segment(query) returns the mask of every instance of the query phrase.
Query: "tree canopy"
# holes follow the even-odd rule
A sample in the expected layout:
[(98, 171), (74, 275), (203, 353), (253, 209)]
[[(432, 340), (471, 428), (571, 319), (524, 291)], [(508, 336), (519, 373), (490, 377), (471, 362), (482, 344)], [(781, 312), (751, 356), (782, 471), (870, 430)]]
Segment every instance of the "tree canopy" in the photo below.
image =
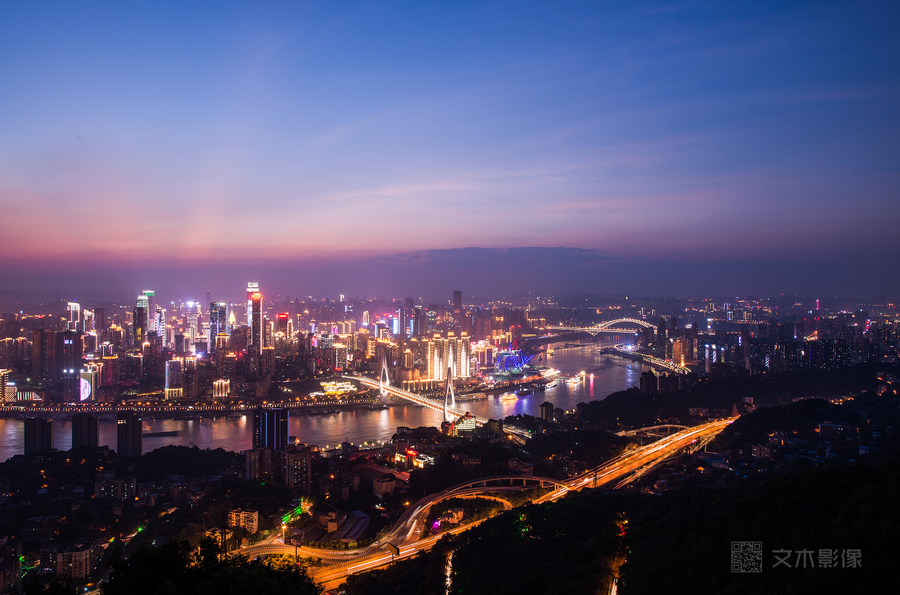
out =
[(101, 588), (104, 595), (243, 595), (259, 592), (269, 595), (318, 595), (320, 591), (302, 566), (280, 566), (276, 568), (257, 560), (252, 561), (240, 556), (221, 557), (213, 539), (204, 539), (197, 553), (191, 553), (188, 543), (181, 541), (171, 541), (153, 548), (142, 547), (127, 559), (118, 558), (113, 562), (110, 581)]

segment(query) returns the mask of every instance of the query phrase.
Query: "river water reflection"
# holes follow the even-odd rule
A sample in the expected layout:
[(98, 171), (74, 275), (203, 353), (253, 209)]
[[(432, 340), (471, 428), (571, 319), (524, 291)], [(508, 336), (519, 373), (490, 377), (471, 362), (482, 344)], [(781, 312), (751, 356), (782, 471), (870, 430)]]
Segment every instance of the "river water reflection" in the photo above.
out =
[[(547, 400), (563, 410), (574, 409), (577, 403), (603, 399), (609, 394), (638, 385), (643, 365), (613, 356), (601, 354), (599, 344), (566, 348), (563, 343), (552, 344), (554, 355), (535, 356), (535, 362), (555, 368), (566, 374), (577, 374), (584, 370), (588, 376), (583, 383), (572, 385), (560, 380), (555, 387), (510, 401), (501, 401), (498, 395), (487, 399), (459, 404), (474, 413), (490, 418), (501, 418), (517, 414), (538, 415), (540, 404)], [(440, 412), (413, 405), (397, 405), (381, 410), (358, 409), (323, 415), (291, 416), (289, 422), (290, 435), (297, 436), (300, 441), (321, 446), (334, 445), (345, 440), (357, 443), (389, 440), (399, 426), (439, 426), (443, 418)], [(143, 437), (143, 451), (147, 452), (169, 444), (174, 444), (240, 451), (251, 447), (252, 420), (248, 415), (236, 417), (223, 417), (192, 419), (143, 419), (143, 432), (177, 432), (176, 436)], [(23, 452), (23, 420), (0, 418), (0, 461)], [(53, 418), (54, 448), (67, 451), (71, 445), (71, 418), (59, 417)], [(114, 416), (101, 417), (99, 425), (99, 443), (116, 448), (116, 424)]]

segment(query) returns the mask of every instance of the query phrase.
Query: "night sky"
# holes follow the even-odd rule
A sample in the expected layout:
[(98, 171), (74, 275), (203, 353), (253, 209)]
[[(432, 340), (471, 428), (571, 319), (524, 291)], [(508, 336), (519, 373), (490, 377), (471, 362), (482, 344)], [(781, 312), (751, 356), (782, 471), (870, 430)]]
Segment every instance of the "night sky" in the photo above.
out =
[(239, 299), (248, 279), (259, 279), (264, 293), (376, 295), (499, 294), (515, 291), (632, 293), (641, 295), (772, 294), (871, 296), (900, 293), (900, 7), (897, 3), (805, 2), (776, 3), (422, 2), (4, 2), (0, 12), (0, 290), (138, 290), (148, 287), (184, 297), (203, 297), (207, 288), (222, 299)]

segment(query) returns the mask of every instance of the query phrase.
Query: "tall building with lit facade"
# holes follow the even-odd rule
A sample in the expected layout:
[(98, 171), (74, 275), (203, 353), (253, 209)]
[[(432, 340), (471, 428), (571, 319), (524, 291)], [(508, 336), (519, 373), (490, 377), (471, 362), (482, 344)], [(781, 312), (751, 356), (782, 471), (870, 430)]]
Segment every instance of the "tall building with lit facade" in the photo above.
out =
[(61, 369), (70, 369), (75, 370), (81, 367), (83, 352), (83, 343), (81, 334), (73, 331), (65, 331), (59, 334), (59, 365)]
[(263, 297), (261, 293), (257, 292), (251, 296), (251, 345), (257, 347), (258, 354), (264, 345), (264, 335), (262, 311), (262, 301)]
[(105, 355), (102, 360), (100, 386), (117, 386), (121, 380), (121, 370), (119, 357), (115, 355)]
[(226, 379), (217, 379), (213, 381), (213, 398), (227, 398), (230, 394), (230, 380)]
[(274, 328), (273, 345), (279, 353), (285, 351), (288, 347), (293, 334), (292, 329), (292, 322), (288, 313), (276, 314)]
[(256, 448), (246, 451), (245, 469), (246, 473), (245, 478), (251, 481), (271, 478), (273, 474), (272, 450), (268, 448)]
[(80, 373), (80, 391), (79, 402), (95, 402), (98, 397), (98, 390), (101, 385), (103, 362), (89, 362)]
[(229, 335), (223, 332), (219, 332), (215, 338), (215, 346), (214, 350), (216, 354), (216, 362), (222, 354), (228, 352), (230, 339)]
[(13, 391), (13, 399), (9, 399), (6, 397), (7, 391), (7, 386), (11, 374), (11, 370), (5, 369), (0, 369), (0, 404), (10, 404), (14, 402), (14, 396), (15, 386), (11, 387)]
[(286, 487), (293, 490), (297, 490), (307, 492), (311, 491), (311, 462), (312, 454), (309, 448), (302, 446), (287, 446), (286, 450), (277, 452), (280, 465), (280, 473)]
[(217, 357), (217, 375), (219, 378), (234, 379), (236, 375), (237, 367), (237, 354), (233, 352), (228, 352)]
[(446, 338), (436, 337), (427, 342), (427, 370), (429, 379), (442, 380), (446, 379), (448, 367), (450, 369), (454, 378), (471, 376), (471, 362), (470, 344), (468, 336), (464, 334), (460, 337), (455, 337), (452, 333)]
[(196, 357), (192, 356), (188, 356), (183, 359), (182, 378), (183, 397), (188, 400), (196, 400), (199, 396), (199, 376), (198, 361)]
[(218, 351), (217, 337), (221, 334), (225, 334), (227, 338), (228, 328), (227, 302), (210, 302), (210, 324), (208, 334), (210, 345), (210, 351)]
[(140, 414), (133, 410), (126, 410), (117, 412), (117, 452), (120, 457), (127, 458), (133, 458), (140, 457), (142, 453), (142, 420)]
[(262, 448), (268, 448), (274, 450), (283, 450), (288, 444), (288, 410), (283, 408), (260, 408), (254, 410), (253, 421), (253, 449)]
[(184, 363), (184, 359), (179, 357), (170, 360), (165, 363), (165, 389), (173, 389), (182, 387), (182, 379)]
[(187, 337), (193, 353), (193, 346), (195, 345), (197, 336), (200, 334), (200, 316), (194, 303), (190, 301), (188, 311), (186, 312), (185, 319), (185, 334)]
[(147, 309), (146, 313), (147, 317), (145, 323), (145, 332), (148, 333), (154, 331), (159, 331), (156, 327), (156, 318), (157, 306), (155, 300), (155, 290), (143, 290), (141, 296), (147, 299)]
[(136, 305), (133, 311), (132, 334), (134, 347), (140, 349), (140, 347), (146, 339), (146, 336), (149, 330), (149, 313), (150, 309), (148, 297), (142, 294), (137, 299)]
[(247, 289), (247, 323), (252, 329), (252, 297), (254, 293), (259, 293), (259, 282), (248, 282)]
[(74, 331), (81, 331), (81, 308), (80, 303), (73, 301), (67, 303), (67, 330)]
[(58, 334), (58, 370), (54, 377), (62, 378), (63, 386), (63, 402), (70, 403), (80, 402), (80, 377), (83, 345), (81, 335), (73, 331), (65, 331)]
[(139, 381), (143, 378), (144, 370), (144, 358), (142, 353), (129, 352), (125, 355), (123, 375), (125, 379)]

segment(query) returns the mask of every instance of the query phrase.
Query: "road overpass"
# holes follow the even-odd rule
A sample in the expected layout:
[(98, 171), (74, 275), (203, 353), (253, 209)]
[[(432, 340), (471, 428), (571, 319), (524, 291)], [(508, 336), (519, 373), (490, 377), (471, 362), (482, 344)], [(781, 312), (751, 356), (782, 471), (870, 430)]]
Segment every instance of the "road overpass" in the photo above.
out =
[(573, 478), (562, 480), (541, 477), (503, 476), (479, 478), (462, 483), (422, 499), (406, 510), (391, 531), (368, 547), (350, 551), (323, 550), (312, 548), (287, 546), (282, 544), (264, 544), (236, 550), (235, 553), (251, 556), (274, 554), (297, 554), (307, 557), (320, 557), (329, 562), (327, 566), (309, 570), (316, 583), (333, 586), (350, 574), (366, 571), (390, 563), (396, 557), (383, 550), (389, 542), (401, 550), (396, 559), (407, 558), (430, 548), (444, 535), (460, 533), (476, 524), (468, 524), (437, 535), (419, 539), (417, 529), (427, 516), (430, 507), (444, 499), (455, 497), (476, 497), (480, 492), (554, 486), (552, 491), (537, 499), (535, 503), (555, 501), (570, 492), (587, 488), (607, 486), (638, 470), (657, 465), (683, 449), (713, 437), (737, 418), (731, 417), (684, 429), (645, 446), (631, 449), (608, 461)]
[(670, 371), (682, 374), (690, 373), (689, 369), (671, 360), (659, 358), (651, 355), (638, 352), (631, 345), (619, 344), (612, 347), (607, 347), (602, 350), (605, 352), (610, 352), (628, 358), (640, 361), (644, 363)]
[(617, 432), (616, 434), (620, 436), (629, 436), (648, 435), (661, 436), (666, 435), (683, 430), (688, 429), (688, 426), (673, 424), (662, 424), (660, 425)]

